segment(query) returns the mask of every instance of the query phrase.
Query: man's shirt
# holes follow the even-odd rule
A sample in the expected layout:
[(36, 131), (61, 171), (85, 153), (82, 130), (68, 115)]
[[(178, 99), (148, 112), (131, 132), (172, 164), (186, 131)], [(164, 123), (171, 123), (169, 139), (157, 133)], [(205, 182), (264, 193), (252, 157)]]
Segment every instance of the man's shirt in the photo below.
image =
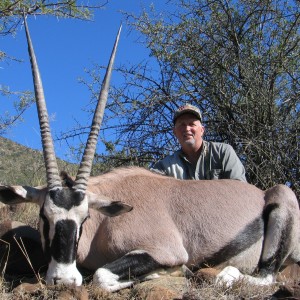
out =
[(234, 179), (244, 181), (246, 182), (245, 171), (244, 167), (234, 150), (230, 145), (222, 143), (203, 141), (202, 151), (201, 152), (195, 168), (189, 161), (182, 150), (178, 150), (174, 154), (167, 156), (163, 159), (157, 162), (152, 168), (153, 171), (157, 171), (166, 175), (174, 177), (178, 179), (192, 179), (196, 180), (205, 179)]

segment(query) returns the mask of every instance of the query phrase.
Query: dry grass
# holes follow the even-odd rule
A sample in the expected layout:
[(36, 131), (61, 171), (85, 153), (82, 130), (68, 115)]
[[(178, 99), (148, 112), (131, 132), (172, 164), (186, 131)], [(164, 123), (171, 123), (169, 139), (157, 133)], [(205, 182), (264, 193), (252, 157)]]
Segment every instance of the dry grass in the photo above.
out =
[[(1, 278), (0, 287), (0, 299), (15, 300), (19, 299), (26, 300), (33, 300), (68, 299), (84, 299), (107, 300), (139, 300), (146, 299), (147, 291), (148, 290), (147, 285), (143, 286), (144, 292), (139, 288), (134, 287), (130, 289), (126, 289), (116, 293), (110, 293), (89, 284), (84, 285), (82, 288), (68, 288), (64, 286), (48, 287), (47, 288), (43, 285), (33, 287), (36, 288), (30, 292), (22, 290), (16, 290), (13, 292), (9, 290), (9, 284), (4, 282)], [(222, 287), (204, 282), (201, 284), (193, 284), (192, 281), (189, 285), (184, 287), (185, 291), (179, 299), (186, 300), (218, 300), (222, 299), (226, 300), (247, 299), (257, 300), (260, 299), (271, 299), (272, 294), (279, 288), (275, 285), (266, 287), (254, 287), (241, 282), (235, 284), (230, 288)], [(165, 299), (174, 299), (172, 298), (162, 298)]]
[(183, 299), (200, 300), (200, 299), (217, 300), (224, 299), (228, 300), (241, 299), (271, 299), (272, 294), (278, 289), (278, 285), (266, 286), (255, 286), (248, 284), (244, 282), (236, 282), (232, 287), (220, 286), (206, 282), (199, 284), (191, 284), (190, 289), (184, 296)]
[(25, 203), (17, 205), (16, 206), (15, 211), (13, 211), (10, 215), (10, 220), (15, 220), (23, 223), (32, 227), (36, 229), (38, 228), (39, 216), (39, 209), (40, 209), (38, 205), (29, 203)]
[[(162, 299), (166, 300), (170, 299), (183, 300), (218, 300), (222, 299), (226, 300), (247, 299), (257, 300), (260, 299), (275, 299), (271, 297), (277, 289), (278, 290), (279, 284), (275, 284), (270, 286), (264, 286), (260, 287), (251, 285), (242, 281), (236, 283), (229, 287), (217, 285), (208, 281), (200, 281), (193, 279), (188, 280), (181, 277), (173, 277), (169, 275), (162, 276), (157, 279), (137, 284), (132, 288), (122, 290), (116, 293), (110, 293), (92, 285), (90, 275), (85, 276), (84, 286), (75, 288), (62, 286), (46, 287), (40, 274), (36, 274), (35, 278), (22, 278), (20, 282), (36, 283), (27, 286), (23, 283), (26, 290), (20, 288), (20, 286), (13, 290), (13, 281), (6, 281), (0, 276), (0, 299), (15, 300), (50, 300), (54, 299), (67, 300), (85, 300), (89, 299), (102, 300), (153, 300)], [(160, 294), (161, 290), (165, 295)], [(16, 281), (20, 280), (15, 278)]]

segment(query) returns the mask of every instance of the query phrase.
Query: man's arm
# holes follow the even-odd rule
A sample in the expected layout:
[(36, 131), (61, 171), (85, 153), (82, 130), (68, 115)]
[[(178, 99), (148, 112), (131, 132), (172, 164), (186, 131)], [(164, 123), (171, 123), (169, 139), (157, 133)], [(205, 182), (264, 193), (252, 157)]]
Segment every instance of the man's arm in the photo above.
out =
[(163, 161), (159, 161), (157, 162), (152, 166), (150, 168), (151, 171), (164, 175), (167, 175), (166, 169), (165, 168), (162, 162)]
[(224, 179), (234, 179), (242, 181), (247, 182), (245, 174), (245, 169), (242, 163), (236, 153), (232, 147), (232, 146), (228, 145), (226, 148), (224, 157), (223, 162), (224, 175)]

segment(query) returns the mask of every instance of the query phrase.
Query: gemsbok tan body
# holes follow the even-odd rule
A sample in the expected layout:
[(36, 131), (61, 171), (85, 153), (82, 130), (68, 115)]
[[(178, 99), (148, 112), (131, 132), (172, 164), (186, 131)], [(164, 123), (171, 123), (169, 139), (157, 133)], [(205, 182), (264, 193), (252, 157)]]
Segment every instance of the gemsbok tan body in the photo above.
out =
[(136, 278), (148, 279), (147, 274), (159, 268), (185, 265), (193, 270), (207, 265), (223, 269), (216, 280), (229, 284), (234, 280), (244, 278), (255, 284), (271, 284), (275, 280), (277, 272), (286, 265), (294, 263), (300, 264), (300, 216), (299, 205), (294, 193), (285, 185), (278, 185), (265, 192), (247, 183), (231, 180), (187, 181), (166, 177), (141, 168), (133, 167), (117, 169), (99, 176), (90, 178), (91, 167), (108, 92), (110, 77), (120, 31), (119, 31), (103, 84), (88, 140), (78, 172), (74, 180), (64, 173), (60, 179), (58, 171), (41, 81), (25, 18), (24, 18), (33, 73), (47, 177), (47, 187), (41, 189), (25, 186), (0, 186), (0, 201), (9, 204), (24, 202), (33, 202), (40, 206), (40, 233), (44, 251), (49, 263), (46, 278), (47, 284), (82, 284), (82, 277), (75, 264), (95, 272), (93, 282), (108, 291), (114, 291), (131, 286)]

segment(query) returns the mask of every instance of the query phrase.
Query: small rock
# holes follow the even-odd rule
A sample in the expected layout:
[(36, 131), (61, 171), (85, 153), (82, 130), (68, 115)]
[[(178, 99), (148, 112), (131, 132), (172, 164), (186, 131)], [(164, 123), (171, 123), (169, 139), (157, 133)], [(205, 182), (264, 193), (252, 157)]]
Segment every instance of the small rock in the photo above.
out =
[(13, 289), (13, 293), (24, 294), (24, 293), (32, 295), (37, 294), (39, 293), (44, 286), (40, 283), (33, 284), (27, 283), (23, 283), (17, 286), (17, 287)]
[(288, 266), (278, 274), (277, 279), (277, 281), (282, 282), (287, 282), (291, 284), (296, 284), (300, 283), (300, 266), (296, 265), (298, 264), (294, 264)]
[(275, 299), (284, 299), (295, 300), (299, 300), (300, 298), (300, 286), (294, 286), (284, 285), (279, 287), (279, 290), (278, 290), (271, 296)]
[(216, 278), (216, 277), (220, 272), (221, 271), (214, 268), (201, 268), (203, 269), (199, 269), (192, 277), (192, 281), (193, 280), (198, 283), (204, 282), (213, 283), (215, 282)]
[(57, 300), (88, 300), (89, 298), (88, 292), (84, 286), (79, 286), (81, 287), (76, 287), (68, 288), (65, 290), (60, 292), (58, 296), (57, 295)]
[(178, 297), (178, 293), (173, 290), (170, 289), (162, 286), (154, 286), (149, 290), (141, 291), (139, 294), (139, 299), (152, 300), (173, 300), (173, 299)]
[(156, 300), (166, 300), (181, 299), (184, 291), (186, 289), (187, 283), (186, 279), (183, 277), (177, 277), (166, 275), (151, 281), (148, 281), (137, 284), (134, 287), (131, 291), (131, 296), (133, 299)]

